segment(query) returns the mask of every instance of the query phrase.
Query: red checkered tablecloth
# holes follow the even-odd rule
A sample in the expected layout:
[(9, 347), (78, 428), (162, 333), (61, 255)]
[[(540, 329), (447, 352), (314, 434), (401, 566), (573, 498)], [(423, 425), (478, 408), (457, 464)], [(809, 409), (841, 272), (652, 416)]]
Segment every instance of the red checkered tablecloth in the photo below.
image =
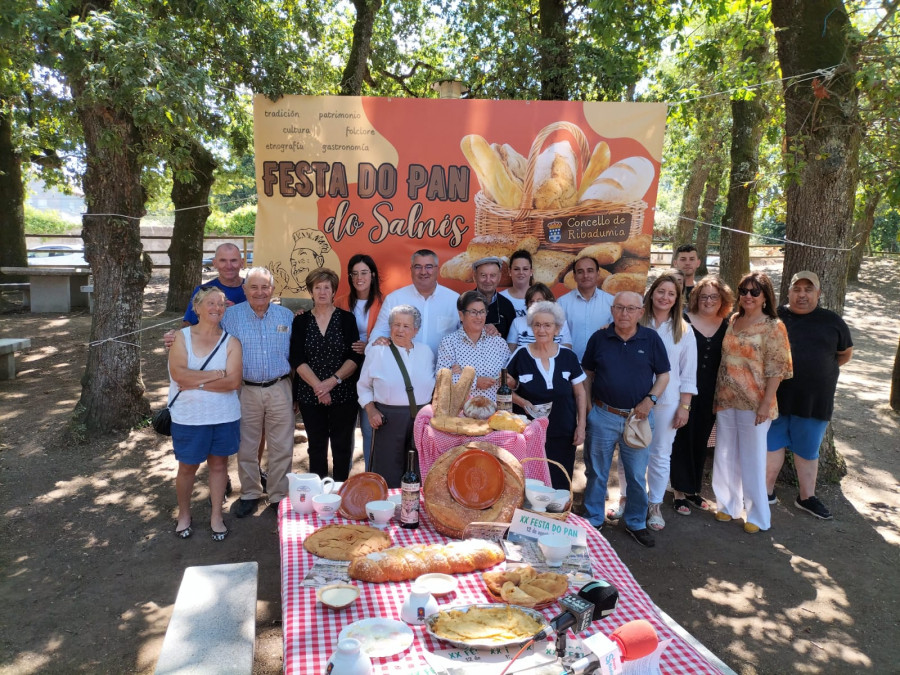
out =
[[(335, 650), (338, 636), (343, 628), (358, 620), (373, 617), (400, 618), (400, 607), (409, 594), (413, 582), (377, 584), (353, 581), (362, 590), (359, 600), (349, 608), (341, 611), (333, 611), (316, 602), (315, 589), (302, 587), (301, 582), (315, 559), (302, 548), (304, 538), (324, 524), (316, 515), (302, 516), (292, 510), (288, 499), (284, 499), (279, 507), (279, 529), (281, 560), (281, 589), (284, 647), (284, 671), (289, 674), (310, 675), (323, 672), (328, 659)], [(570, 513), (569, 522), (586, 528), (594, 576), (611, 582), (619, 589), (620, 598), (616, 611), (609, 617), (593, 624), (590, 633), (601, 631), (607, 635), (620, 625), (635, 619), (648, 619), (654, 626), (661, 639), (672, 638), (673, 642), (663, 654), (661, 665), (662, 673), (688, 675), (719, 672), (691, 645), (673, 632), (663, 620), (657, 607), (636, 581), (605, 539), (582, 518)], [(447, 647), (430, 639), (422, 627), (412, 627), (416, 639), (407, 651), (393, 657), (373, 659), (373, 673), (411, 675), (428, 667), (421, 653)], [(415, 530), (402, 529), (393, 519), (388, 531), (396, 545), (442, 543), (449, 540), (431, 529), (423, 508), (421, 526)], [(478, 572), (459, 576), (459, 586), (455, 593), (440, 599), (441, 604), (455, 605), (489, 602)], [(559, 607), (555, 605), (543, 611), (549, 620), (559, 613)], [(350, 522), (338, 517), (330, 523)]]
[[(485, 441), (503, 448), (508, 451), (521, 461), (526, 458), (537, 458), (546, 459), (545, 449), (546, 431), (549, 421), (546, 417), (532, 421), (521, 434), (511, 431), (495, 431), (485, 436), (474, 437), (454, 435), (434, 429), (429, 423), (433, 415), (432, 407), (428, 405), (418, 412), (414, 425), (414, 437), (419, 456), (420, 470), (423, 482), (430, 468), (441, 454), (457, 446), (473, 441)], [(540, 480), (546, 484), (550, 484), (549, 466), (546, 461), (523, 462), (523, 468), (526, 477)]]

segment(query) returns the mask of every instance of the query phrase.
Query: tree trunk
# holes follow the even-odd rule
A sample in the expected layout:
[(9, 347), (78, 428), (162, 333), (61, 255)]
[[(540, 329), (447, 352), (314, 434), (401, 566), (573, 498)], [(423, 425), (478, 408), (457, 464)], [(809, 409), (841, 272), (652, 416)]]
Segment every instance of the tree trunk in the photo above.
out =
[[(720, 249), (720, 276), (732, 289), (736, 289), (740, 278), (749, 271), (749, 235), (752, 231), (756, 177), (758, 170), (758, 153), (766, 111), (759, 98), (749, 100), (732, 100), (732, 133), (730, 163), (730, 175), (726, 210), (723, 218)], [(739, 232), (730, 231), (723, 228), (730, 228)]]
[[(82, 220), (86, 259), (91, 267), (94, 280), (95, 300), (89, 347), (80, 400), (74, 417), (90, 431), (105, 432), (113, 429), (130, 427), (149, 414), (149, 404), (145, 398), (140, 369), (140, 327), (144, 289), (150, 275), (150, 265), (143, 260), (139, 228), (145, 196), (141, 184), (140, 139), (129, 113), (101, 104), (79, 106), (78, 112), (83, 130), (86, 149), (86, 169), (83, 182), (87, 212)], [(70, 81), (76, 105), (82, 95), (81, 82), (74, 78)]]
[(710, 230), (710, 225), (713, 221), (715, 214), (720, 188), (722, 176), (722, 168), (717, 157), (714, 164), (710, 170), (699, 218), (701, 222), (698, 226), (695, 246), (696, 245), (701, 262), (697, 272), (698, 277), (706, 276), (709, 272), (706, 262), (708, 253), (708, 245)]
[(217, 165), (211, 153), (199, 142), (192, 140), (190, 146), (192, 182), (186, 182), (175, 179), (171, 193), (172, 202), (175, 208), (175, 217), (172, 237), (168, 251), (171, 266), (166, 311), (184, 311), (194, 288), (201, 283), (202, 275), (203, 239), (206, 222), (212, 210), (208, 207), (211, 188), (214, 181), (214, 171)]
[(861, 137), (856, 74), (860, 40), (855, 37), (843, 3), (839, 0), (773, 0), (771, 14), (778, 46), (778, 53), (784, 77), (790, 78), (821, 69), (835, 68), (831, 77), (820, 81), (798, 83), (784, 79), (786, 167), (795, 176), (786, 189), (786, 237), (791, 240), (824, 247), (820, 248), (790, 244), (786, 245), (781, 288), (782, 301), (786, 298), (792, 275), (802, 269), (813, 270), (824, 280), (820, 305), (842, 313), (845, 296), (850, 247), (852, 243), (854, 202), (858, 176), (858, 157)]
[(701, 153), (694, 160), (683, 193), (679, 218), (674, 235), (673, 252), (681, 245), (694, 242), (694, 229), (697, 224), (701, 199), (703, 195), (703, 189), (707, 182), (710, 172), (708, 158)]
[[(855, 36), (843, 3), (839, 0), (773, 0), (771, 12), (784, 79), (786, 168), (794, 175), (786, 191), (786, 237), (790, 240), (822, 246), (817, 248), (792, 244), (786, 245), (781, 288), (781, 299), (786, 298), (792, 275), (802, 269), (813, 270), (824, 282), (819, 304), (841, 314), (845, 296), (850, 247), (852, 243), (854, 199), (858, 180), (858, 160), (861, 135), (856, 74), (860, 40)], [(820, 474), (835, 480), (846, 473), (846, 464), (834, 447), (823, 443), (820, 453)], [(810, 72), (835, 67), (830, 77), (813, 83), (796, 83), (791, 79)]]
[(539, 23), (541, 35), (540, 56), (541, 100), (568, 100), (569, 96), (568, 84), (569, 68), (569, 51), (567, 39), (567, 17), (565, 0), (539, 0)]
[(883, 193), (878, 192), (867, 194), (863, 212), (859, 220), (855, 223), (853, 239), (853, 249), (850, 254), (848, 273), (848, 281), (858, 282), (859, 278), (859, 273), (869, 237), (874, 225), (874, 215)]
[[(27, 249), (25, 240), (24, 203), (24, 189), (21, 166), (21, 156), (13, 142), (11, 117), (2, 111), (7, 109), (5, 101), (0, 100), (0, 205), (0, 266), (23, 267), (27, 265)], [(0, 274), (0, 283), (27, 281), (26, 277)]]
[(357, 15), (354, 25), (350, 55), (342, 75), (340, 86), (340, 95), (347, 96), (361, 96), (363, 82), (366, 78), (368, 67), (367, 63), (370, 52), (375, 18), (382, 5), (382, 0), (353, 0)]
[(889, 403), (891, 408), (895, 411), (900, 412), (900, 341), (898, 341), (898, 347), (895, 358), (892, 374), (891, 386)]

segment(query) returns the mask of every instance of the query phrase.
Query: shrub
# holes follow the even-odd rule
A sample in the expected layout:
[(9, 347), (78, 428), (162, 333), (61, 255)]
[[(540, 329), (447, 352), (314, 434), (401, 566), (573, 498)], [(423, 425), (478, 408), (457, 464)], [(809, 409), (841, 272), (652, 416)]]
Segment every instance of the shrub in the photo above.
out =
[(256, 204), (246, 204), (228, 213), (223, 213), (219, 211), (214, 211), (207, 220), (205, 229), (207, 234), (240, 235), (246, 236), (255, 234)]
[(55, 211), (46, 211), (38, 210), (26, 205), (24, 210), (25, 212), (25, 231), (27, 234), (48, 235), (53, 235), (70, 233), (73, 231), (80, 231), (82, 224), (78, 221), (74, 221), (62, 215)]

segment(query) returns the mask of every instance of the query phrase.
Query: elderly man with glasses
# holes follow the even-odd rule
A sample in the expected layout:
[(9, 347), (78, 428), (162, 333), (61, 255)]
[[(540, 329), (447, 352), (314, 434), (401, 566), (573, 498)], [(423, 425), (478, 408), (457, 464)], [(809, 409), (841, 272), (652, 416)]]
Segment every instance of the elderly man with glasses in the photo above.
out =
[(668, 384), (670, 367), (664, 343), (655, 331), (638, 323), (643, 308), (641, 295), (627, 291), (616, 294), (612, 306), (613, 323), (595, 332), (588, 341), (582, 360), (582, 367), (592, 380), (591, 395), (592, 405), (588, 413), (584, 453), (587, 482), (584, 503), (588, 520), (599, 530), (604, 526), (607, 484), (614, 448), (618, 442), (626, 479), (626, 505), (624, 515), (626, 530), (641, 546), (652, 547), (655, 542), (646, 525), (648, 502), (646, 487), (646, 474), (649, 458), (649, 449), (629, 447), (623, 437), (626, 419), (633, 412), (638, 419), (648, 419), (652, 429), (653, 421), (652, 408)]
[(400, 305), (409, 305), (418, 309), (421, 315), (421, 328), (417, 335), (417, 342), (426, 344), (437, 354), (443, 336), (455, 331), (460, 323), (456, 305), (459, 294), (437, 283), (439, 269), (437, 253), (427, 249), (420, 249), (413, 254), (410, 267), (412, 284), (401, 288), (386, 296), (369, 339), (369, 345), (389, 345), (390, 326), (389, 321), (391, 310)]

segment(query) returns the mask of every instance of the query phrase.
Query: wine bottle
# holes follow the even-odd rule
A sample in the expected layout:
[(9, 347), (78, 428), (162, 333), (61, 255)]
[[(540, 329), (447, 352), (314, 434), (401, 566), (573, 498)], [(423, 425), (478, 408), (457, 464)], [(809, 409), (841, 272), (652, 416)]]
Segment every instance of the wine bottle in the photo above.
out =
[(496, 395), (496, 407), (498, 411), (512, 411), (512, 391), (507, 382), (507, 368), (501, 369), (500, 382)]
[(401, 527), (411, 529), (419, 528), (419, 502), (421, 483), (420, 476), (416, 468), (416, 449), (408, 449), (407, 468), (401, 479), (401, 502), (400, 521)]

